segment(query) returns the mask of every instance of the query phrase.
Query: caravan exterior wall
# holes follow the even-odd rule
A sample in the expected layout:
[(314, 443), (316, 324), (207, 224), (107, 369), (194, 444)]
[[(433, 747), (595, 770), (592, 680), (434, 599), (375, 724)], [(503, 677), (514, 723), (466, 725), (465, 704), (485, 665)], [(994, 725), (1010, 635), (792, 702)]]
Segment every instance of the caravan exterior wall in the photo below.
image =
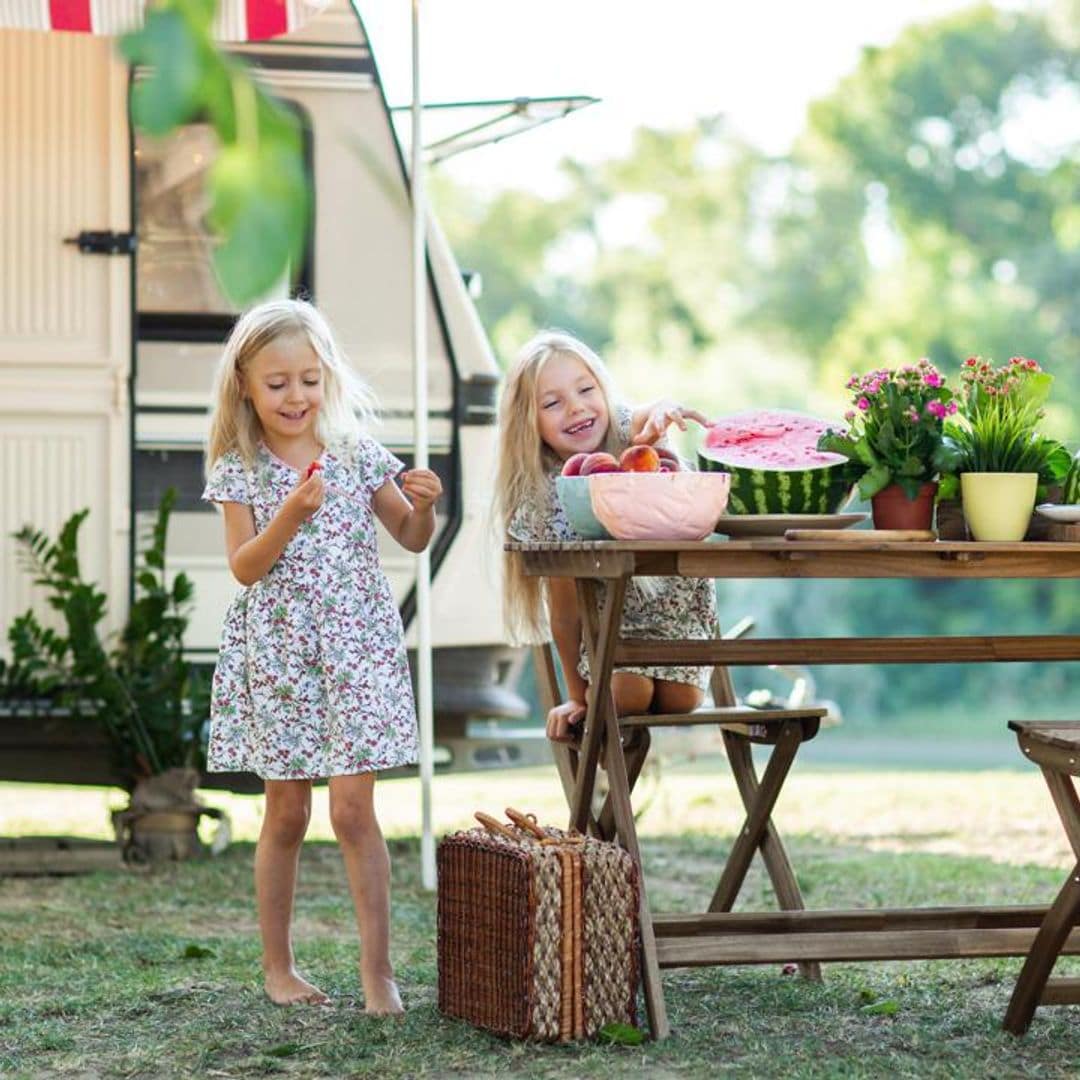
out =
[[(10, 533), (27, 521), (51, 531), (82, 505), (93, 508), (84, 528), (85, 570), (108, 586), (112, 629), (123, 619), (129, 593), (132, 541), (170, 483), (181, 492), (170, 535), (171, 566), (192, 576), (198, 597), (188, 639), (194, 658), (213, 662), (223, 612), (236, 588), (224, 559), (220, 517), (200, 501), (211, 375), (235, 312), (216, 288), (209, 264), (213, 241), (205, 231), (205, 178), (215, 147), (202, 125), (190, 124), (164, 141), (151, 142), (130, 132), (127, 119), (128, 76), (107, 41), (76, 35), (0, 31), (0, 159), (4, 167), (0, 256), (0, 528), (3, 534), (0, 625), (35, 601), (29, 579), (19, 571)], [(338, 4), (294, 35), (242, 48), (267, 84), (296, 111), (303, 122), (316, 215), (301, 283), (330, 318), (352, 360), (380, 398), (385, 422), (374, 435), (408, 461), (412, 445), (410, 259), (410, 212), (403, 164), (371, 54), (352, 8)], [(432, 463), (447, 486), (432, 557), (437, 724), (462, 735), (465, 715), (520, 716), (525, 707), (495, 675), (513, 665), (500, 643), (498, 552), (488, 520), (495, 445), (494, 408), (497, 368), (452, 255), (432, 222), (429, 259), (428, 356)], [(136, 255), (87, 255), (62, 241), (88, 228), (137, 233)], [(413, 558), (386, 542), (382, 555), (407, 622), (411, 614)], [(461, 670), (472, 671), (473, 693), (462, 693)], [(440, 696), (454, 701), (454, 715), (440, 714)]]

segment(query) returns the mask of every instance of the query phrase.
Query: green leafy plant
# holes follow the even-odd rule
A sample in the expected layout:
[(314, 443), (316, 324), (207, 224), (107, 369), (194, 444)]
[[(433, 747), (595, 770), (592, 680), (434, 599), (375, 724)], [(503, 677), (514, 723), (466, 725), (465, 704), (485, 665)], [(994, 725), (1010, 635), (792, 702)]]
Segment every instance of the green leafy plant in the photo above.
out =
[(955, 465), (943, 494), (954, 495), (958, 487), (957, 474), (965, 472), (1038, 473), (1040, 488), (1063, 480), (1071, 467), (1071, 457), (1063, 444), (1040, 433), (1038, 429), (1045, 415), (1043, 407), (1051, 391), (1053, 376), (1043, 370), (1035, 360), (1017, 357), (998, 367), (978, 356), (968, 357), (962, 366), (960, 404), (957, 419), (946, 426), (945, 439), (954, 453)]
[(850, 426), (846, 432), (829, 430), (819, 438), (818, 449), (843, 454), (862, 472), (858, 484), (860, 496), (868, 500), (892, 484), (899, 484), (909, 499), (915, 500), (922, 485), (954, 466), (956, 450), (944, 439), (944, 420), (958, 409), (944, 378), (926, 358), (914, 365), (876, 370), (862, 376), (853, 375), (847, 384), (853, 407), (844, 415)]
[(122, 38), (120, 47), (126, 61), (147, 71), (133, 86), (131, 106), (134, 125), (152, 136), (164, 136), (181, 124), (204, 118), (215, 130), (221, 147), (210, 172), (210, 224), (222, 242), (214, 249), (214, 266), (226, 294), (241, 304), (261, 297), (301, 262), (310, 216), (310, 204), (303, 162), (301, 127), (296, 117), (254, 82), (245, 63), (220, 51), (212, 36), (216, 0), (164, 0), (147, 8), (144, 26)]
[(3, 672), (5, 696), (37, 696), (68, 708), (73, 714), (100, 723), (110, 738), (116, 765), (130, 788), (137, 779), (177, 766), (198, 765), (201, 748), (200, 733), (206, 714), (206, 686), (193, 675), (183, 655), (183, 643), (193, 592), (191, 581), (182, 572), (169, 581), (165, 559), (168, 524), (177, 493), (170, 487), (161, 500), (135, 582), (135, 598), (126, 624), (111, 646), (103, 637), (99, 626), (106, 613), (107, 597), (95, 584), (84, 579), (78, 556), (78, 533), (89, 512), (81, 509), (65, 522), (55, 540), (42, 531), (26, 525), (16, 534), (27, 569), (47, 592), (47, 602), (62, 618), (63, 630), (44, 626), (31, 610), (17, 617), (7, 633), (13, 656)]

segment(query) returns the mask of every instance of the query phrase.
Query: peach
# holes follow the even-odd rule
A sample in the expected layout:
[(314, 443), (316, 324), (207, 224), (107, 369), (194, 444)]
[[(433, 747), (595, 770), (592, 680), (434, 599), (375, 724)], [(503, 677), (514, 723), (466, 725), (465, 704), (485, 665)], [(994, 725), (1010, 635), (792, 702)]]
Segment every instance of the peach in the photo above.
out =
[(579, 475), (585, 476), (599, 473), (618, 472), (622, 471), (618, 462), (611, 454), (604, 452), (594, 452), (588, 456), (579, 469)]
[(654, 447), (660, 459), (660, 471), (676, 472), (681, 471), (681, 463), (677, 454), (670, 449), (658, 447)]
[(632, 445), (622, 453), (619, 464), (624, 471), (635, 472), (658, 472), (660, 468), (660, 458), (656, 450), (651, 445)]
[(586, 453), (576, 453), (566, 460), (560, 473), (564, 476), (579, 476), (584, 463), (590, 455)]

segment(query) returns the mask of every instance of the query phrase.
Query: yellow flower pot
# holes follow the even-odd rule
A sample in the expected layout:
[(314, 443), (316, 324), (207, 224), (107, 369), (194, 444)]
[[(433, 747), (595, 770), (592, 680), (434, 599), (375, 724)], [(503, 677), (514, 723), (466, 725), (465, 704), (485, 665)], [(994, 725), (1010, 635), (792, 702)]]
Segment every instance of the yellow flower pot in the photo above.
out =
[(1035, 502), (1038, 474), (1034, 473), (964, 473), (960, 476), (964, 518), (973, 539), (980, 541), (1003, 542), (1017, 542), (1023, 539), (1028, 529)]

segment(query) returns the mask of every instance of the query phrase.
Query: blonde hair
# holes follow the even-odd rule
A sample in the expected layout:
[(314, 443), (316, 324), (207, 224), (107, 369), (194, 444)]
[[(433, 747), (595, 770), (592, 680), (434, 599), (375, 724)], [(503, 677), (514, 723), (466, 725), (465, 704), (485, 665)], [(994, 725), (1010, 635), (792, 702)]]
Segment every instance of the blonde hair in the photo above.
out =
[[(571, 334), (545, 330), (524, 345), (506, 375), (499, 408), (499, 443), (495, 493), (497, 517), (505, 537), (518, 507), (550, 498), (549, 475), (561, 467), (561, 461), (539, 436), (537, 400), (537, 384), (544, 367), (555, 356), (577, 357), (595, 378), (608, 409), (609, 423), (602, 449), (617, 454), (624, 446), (613, 413), (613, 388), (607, 369), (597, 354)], [(541, 578), (524, 575), (519, 560), (506, 552), (504, 556), (503, 591), (503, 615), (507, 632), (513, 642), (543, 642), (549, 635), (546, 597)]]
[(254, 462), (262, 434), (260, 422), (244, 391), (243, 380), (253, 358), (267, 345), (282, 337), (302, 334), (320, 361), (324, 397), (317, 417), (316, 436), (324, 446), (333, 446), (341, 452), (352, 452), (364, 430), (376, 420), (375, 395), (353, 369), (322, 314), (311, 304), (302, 300), (279, 299), (259, 304), (241, 315), (228, 338), (216, 372), (212, 394), (213, 405), (206, 458), (206, 472), (229, 451), (236, 450), (249, 468)]

